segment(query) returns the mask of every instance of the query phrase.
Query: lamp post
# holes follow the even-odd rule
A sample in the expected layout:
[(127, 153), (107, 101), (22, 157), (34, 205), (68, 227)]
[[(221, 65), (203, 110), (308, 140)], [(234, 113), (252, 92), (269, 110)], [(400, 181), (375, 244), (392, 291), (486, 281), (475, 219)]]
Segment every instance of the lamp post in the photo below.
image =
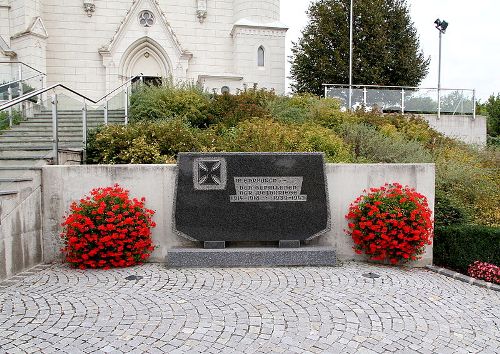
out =
[(350, 3), (350, 22), (349, 29), (350, 27), (349, 48), (349, 97), (348, 101), (349, 105), (349, 110), (353, 109), (352, 108), (352, 81), (353, 83), (352, 77), (353, 55), (353, 0), (351, 0)]
[(439, 57), (438, 78), (438, 119), (442, 118), (441, 117), (441, 65), (442, 59), (441, 61), (442, 45), (442, 36), (446, 31), (447, 28), (449, 24), (445, 21), (438, 18), (434, 23), (436, 28), (439, 32)]

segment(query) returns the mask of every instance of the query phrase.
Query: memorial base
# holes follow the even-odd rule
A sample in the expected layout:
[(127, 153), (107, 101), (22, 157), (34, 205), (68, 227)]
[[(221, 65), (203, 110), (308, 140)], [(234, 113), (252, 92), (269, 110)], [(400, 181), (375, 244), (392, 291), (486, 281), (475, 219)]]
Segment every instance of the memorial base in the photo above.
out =
[(206, 268), (211, 267), (264, 267), (287, 266), (334, 266), (336, 263), (336, 253), (334, 249), (330, 247), (320, 246), (308, 246), (300, 248), (237, 248), (215, 249), (189, 248), (175, 248), (169, 251), (166, 258), (166, 265), (173, 268), (188, 267)]

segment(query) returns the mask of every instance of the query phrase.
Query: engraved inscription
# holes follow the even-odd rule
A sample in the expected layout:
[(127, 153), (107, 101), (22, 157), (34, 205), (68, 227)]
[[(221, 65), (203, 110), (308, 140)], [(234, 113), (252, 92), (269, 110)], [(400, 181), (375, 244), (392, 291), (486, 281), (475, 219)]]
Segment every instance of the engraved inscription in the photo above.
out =
[(303, 177), (234, 177), (234, 182), (236, 191), (235, 195), (230, 195), (230, 202), (307, 202), (307, 195), (301, 194), (301, 192)]
[(224, 158), (195, 158), (193, 165), (193, 181), (195, 190), (225, 190), (227, 179), (227, 166)]

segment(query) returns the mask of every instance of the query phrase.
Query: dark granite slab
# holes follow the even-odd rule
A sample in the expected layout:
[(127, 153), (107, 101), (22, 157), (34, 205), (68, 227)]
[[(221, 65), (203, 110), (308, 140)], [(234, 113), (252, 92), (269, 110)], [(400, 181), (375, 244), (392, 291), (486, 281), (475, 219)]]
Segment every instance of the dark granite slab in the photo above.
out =
[(181, 153), (178, 157), (178, 170), (174, 214), (174, 230), (183, 236), (194, 241), (268, 241), (291, 240), (309, 240), (329, 230), (330, 226), (323, 153)]
[(334, 266), (336, 263), (336, 254), (334, 249), (330, 247), (314, 246), (309, 246), (302, 248), (233, 248), (223, 249), (181, 248), (169, 250), (166, 259), (166, 263), (167, 267), (198, 267), (202, 268), (211, 267), (261, 267), (284, 266)]

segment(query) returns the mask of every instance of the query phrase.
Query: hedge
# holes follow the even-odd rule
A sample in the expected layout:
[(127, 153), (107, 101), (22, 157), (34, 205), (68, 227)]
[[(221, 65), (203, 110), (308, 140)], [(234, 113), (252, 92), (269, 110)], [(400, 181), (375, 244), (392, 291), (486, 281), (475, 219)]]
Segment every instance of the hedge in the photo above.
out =
[(464, 273), (466, 273), (469, 265), (476, 261), (481, 261), (497, 265), (500, 265), (500, 228), (474, 225), (462, 225), (458, 226), (452, 226), (436, 227), (434, 239), (434, 264), (440, 266), (448, 267)]

